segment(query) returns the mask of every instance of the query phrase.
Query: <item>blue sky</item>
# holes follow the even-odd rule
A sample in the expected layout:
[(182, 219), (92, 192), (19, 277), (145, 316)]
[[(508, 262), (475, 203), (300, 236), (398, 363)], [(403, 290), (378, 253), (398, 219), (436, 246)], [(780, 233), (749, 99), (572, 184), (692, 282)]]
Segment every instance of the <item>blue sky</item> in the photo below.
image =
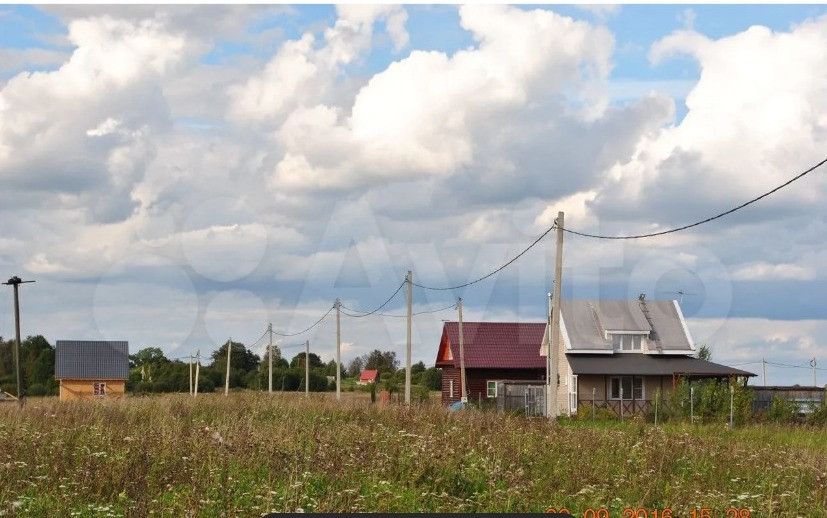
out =
[[(634, 5), (610, 8), (572, 6), (468, 7), (415, 5), (362, 11), (332, 6), (8, 6), (0, 8), (0, 174), (9, 177), (0, 207), (12, 230), (0, 239), (0, 267), (38, 278), (38, 287), (55, 296), (35, 315), (50, 338), (118, 334), (174, 352), (210, 347), (224, 335), (250, 335), (268, 319), (285, 328), (303, 327), (336, 295), (363, 307), (381, 303), (409, 267), (426, 283), (463, 282), (494, 267), (532, 241), (561, 207), (576, 227), (618, 233), (673, 226), (723, 210), (777, 184), (820, 159), (827, 122), (827, 89), (819, 72), (827, 62), (826, 6)], [(699, 340), (713, 344), (718, 360), (736, 362), (762, 357), (800, 361), (827, 353), (827, 278), (823, 273), (827, 188), (822, 174), (736, 216), (680, 238), (612, 246), (575, 239), (567, 240), (565, 296), (583, 298), (668, 297), (685, 290), (684, 309)], [(451, 293), (416, 293), (422, 308), (463, 295), (470, 319), (541, 319), (548, 282), (550, 243), (490, 283)], [(404, 339), (394, 319), (378, 322), (381, 332), (355, 321), (350, 354)], [(417, 358), (429, 362), (443, 314), (419, 324)], [(135, 323), (168, 315), (155, 330)], [(73, 308), (59, 302), (70, 295), (80, 300)], [(691, 91), (696, 102), (691, 111), (684, 99)], [(147, 299), (170, 301), (148, 309)], [(329, 328), (315, 338), (328, 344)]]

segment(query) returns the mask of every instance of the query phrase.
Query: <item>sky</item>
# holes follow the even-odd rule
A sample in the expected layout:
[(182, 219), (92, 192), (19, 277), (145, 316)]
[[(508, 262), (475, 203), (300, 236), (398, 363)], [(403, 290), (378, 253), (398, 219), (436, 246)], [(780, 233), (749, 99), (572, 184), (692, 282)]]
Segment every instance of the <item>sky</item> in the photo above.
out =
[[(415, 282), (433, 286), (459, 285), (501, 266), (550, 226), (559, 209), (572, 229), (613, 235), (657, 231), (703, 219), (771, 189), (826, 157), (827, 147), (827, 6), (446, 6), (0, 6), (0, 272), (38, 281), (21, 288), (22, 332), (56, 339), (125, 339), (133, 350), (158, 345), (171, 357), (210, 353), (230, 337), (261, 350), (267, 322), (288, 335), (312, 325), (340, 297), (347, 308), (368, 311), (385, 302), (412, 269)], [(565, 236), (563, 298), (680, 298), (695, 342), (712, 347), (713, 360), (761, 373), (760, 359), (804, 367), (813, 356), (827, 369), (827, 223), (827, 179), (821, 169), (766, 200), (713, 223), (668, 236), (625, 242)], [(414, 312), (443, 307), (462, 296), (465, 321), (543, 321), (552, 277), (553, 239), (547, 238), (502, 273), (467, 288), (441, 291), (413, 290)], [(342, 316), (343, 361), (376, 348), (395, 351), (404, 360), (405, 318)], [(417, 315), (413, 328), (413, 360), (433, 364), (443, 321), (457, 318), (453, 310)], [(301, 351), (305, 338), (325, 360), (334, 357), (336, 323), (330, 315), (310, 332), (278, 340), (288, 358)], [(767, 384), (813, 383), (810, 369), (769, 366)], [(0, 337), (13, 334), (11, 297), (0, 313)], [(401, 316), (406, 302), (402, 289), (383, 310)]]

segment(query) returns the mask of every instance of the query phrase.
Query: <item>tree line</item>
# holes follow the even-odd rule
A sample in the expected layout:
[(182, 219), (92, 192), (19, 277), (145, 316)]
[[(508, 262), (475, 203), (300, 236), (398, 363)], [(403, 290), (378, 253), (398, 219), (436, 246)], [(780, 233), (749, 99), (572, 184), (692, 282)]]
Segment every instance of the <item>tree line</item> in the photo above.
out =
[[(189, 392), (190, 364), (188, 358), (167, 358), (160, 347), (146, 347), (129, 356), (129, 377), (126, 390), (135, 393), (168, 392)], [(21, 344), (21, 382), (24, 394), (33, 396), (58, 394), (58, 381), (54, 378), (55, 348), (42, 336), (27, 337)], [(353, 359), (341, 371), (343, 390), (353, 390), (362, 369), (378, 369), (383, 388), (394, 391), (404, 382), (404, 369), (400, 369), (396, 353), (377, 349)], [(241, 343), (232, 341), (229, 382), (230, 388), (244, 388), (254, 390), (267, 390), (269, 361), (267, 351), (260, 357)], [(304, 391), (305, 381), (305, 352), (301, 351), (289, 359), (283, 357), (279, 347), (273, 346), (273, 389), (279, 391)], [(199, 392), (210, 392), (225, 385), (227, 346), (226, 342), (209, 356), (209, 363), (204, 362), (199, 370)], [(311, 391), (335, 390), (336, 363), (334, 359), (325, 363), (317, 354), (310, 352), (309, 357), (309, 387)], [(16, 395), (16, 382), (13, 353), (14, 341), (0, 338), (0, 389)], [(422, 361), (412, 365), (412, 383), (422, 390), (439, 390), (441, 386), (441, 371), (433, 367), (427, 368)]]

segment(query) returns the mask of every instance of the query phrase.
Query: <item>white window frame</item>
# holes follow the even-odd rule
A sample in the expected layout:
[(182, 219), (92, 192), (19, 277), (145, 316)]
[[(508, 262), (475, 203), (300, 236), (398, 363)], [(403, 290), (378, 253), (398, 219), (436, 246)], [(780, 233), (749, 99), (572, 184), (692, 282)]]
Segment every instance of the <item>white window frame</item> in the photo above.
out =
[(571, 374), (570, 377), (569, 400), (569, 409), (571, 414), (577, 413), (578, 403), (578, 376), (575, 374)]
[[(631, 401), (635, 388), (635, 379), (641, 379), (641, 398), (633, 398), (637, 401), (646, 401), (645, 384), (645, 376), (635, 376), (623, 375), (621, 376), (611, 376), (609, 379), (609, 387), (608, 394), (610, 400), (619, 401)], [(632, 394), (626, 394), (623, 390), (623, 378), (631, 378), (631, 386)], [(619, 386), (619, 397), (614, 397), (612, 393), (612, 385), (614, 380), (618, 380)]]
[(449, 398), (453, 398), (454, 396), (454, 381), (455, 380), (451, 379), (449, 381)]
[[(614, 352), (623, 353), (640, 353), (646, 351), (646, 340), (647, 336), (645, 333), (637, 332), (607, 332), (608, 339), (612, 341), (612, 347)], [(625, 348), (627, 342), (633, 344), (636, 338), (640, 340), (637, 348)], [(619, 346), (615, 345), (615, 340), (616, 336), (620, 342)]]
[(97, 381), (92, 383), (93, 387), (93, 395), (100, 397), (106, 396), (106, 383), (101, 381)]
[[(486, 393), (488, 398), (496, 398), (497, 396), (497, 381), (493, 380), (487, 380), (486, 385)], [(493, 388), (493, 396), (492, 393), (492, 386)]]

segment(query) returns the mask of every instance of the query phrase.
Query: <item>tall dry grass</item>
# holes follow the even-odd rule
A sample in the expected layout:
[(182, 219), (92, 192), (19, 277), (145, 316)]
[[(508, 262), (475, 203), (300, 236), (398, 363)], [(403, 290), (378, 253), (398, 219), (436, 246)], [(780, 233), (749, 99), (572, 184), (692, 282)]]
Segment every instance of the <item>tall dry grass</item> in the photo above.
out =
[(545, 421), (473, 411), (452, 414), (435, 404), (380, 407), (363, 398), (349, 398), (339, 405), (328, 395), (314, 395), (309, 401), (296, 394), (273, 395), (248, 392), (222, 395), (173, 395), (100, 402), (61, 403), (54, 399), (33, 400), (20, 412), (15, 405), (0, 405), (0, 511), (13, 515), (132, 516), (255, 516), (271, 511), (540, 511), (551, 505), (577, 511), (605, 506), (617, 517), (625, 506), (671, 507), (677, 516), (687, 516), (690, 507), (715, 507), (720, 517), (728, 506), (752, 508), (752, 516), (827, 516), (827, 438), (823, 428), (753, 426), (730, 431), (722, 427), (677, 425), (656, 428), (648, 424), (567, 422), (553, 428)]

